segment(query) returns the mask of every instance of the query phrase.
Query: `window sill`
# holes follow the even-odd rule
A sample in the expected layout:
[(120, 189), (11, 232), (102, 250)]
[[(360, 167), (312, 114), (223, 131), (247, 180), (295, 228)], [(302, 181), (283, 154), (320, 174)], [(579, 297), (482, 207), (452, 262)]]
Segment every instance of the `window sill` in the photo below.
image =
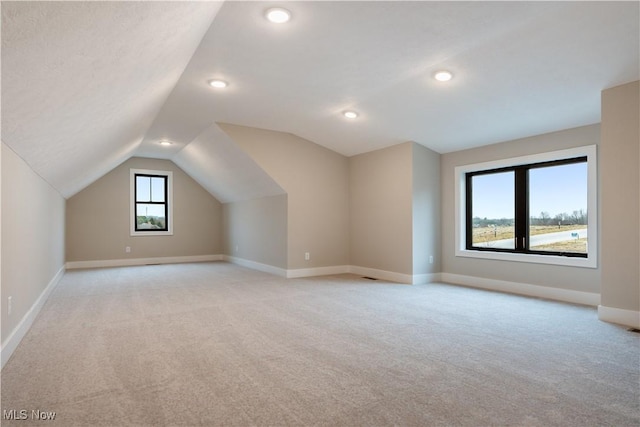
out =
[(555, 265), (588, 268), (597, 268), (597, 262), (593, 256), (586, 258), (566, 257), (562, 256), (513, 253), (478, 251), (458, 249), (455, 255), (458, 257), (462, 257), (483, 259), (507, 261)]
[(130, 235), (132, 237), (155, 236), (172, 236), (174, 232), (170, 231), (153, 231), (151, 232), (140, 231), (136, 232), (131, 232)]

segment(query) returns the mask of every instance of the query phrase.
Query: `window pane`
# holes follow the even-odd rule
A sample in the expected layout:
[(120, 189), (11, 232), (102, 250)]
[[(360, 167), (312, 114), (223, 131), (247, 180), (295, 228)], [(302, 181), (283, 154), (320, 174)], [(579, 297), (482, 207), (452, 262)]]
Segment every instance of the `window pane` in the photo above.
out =
[(156, 202), (165, 202), (165, 177), (152, 177), (151, 180), (151, 189), (152, 197), (151, 201)]
[(480, 247), (508, 249), (515, 249), (515, 194), (514, 171), (472, 176), (472, 218), (473, 236), (472, 240), (473, 246)]
[(530, 234), (529, 249), (544, 251), (582, 253), (587, 253), (587, 162), (537, 168), (529, 170)]
[(136, 201), (150, 201), (150, 177), (140, 176), (136, 176)]
[(166, 224), (165, 205), (149, 204), (136, 204), (136, 218), (137, 224), (136, 229), (141, 230), (149, 230), (166, 229)]

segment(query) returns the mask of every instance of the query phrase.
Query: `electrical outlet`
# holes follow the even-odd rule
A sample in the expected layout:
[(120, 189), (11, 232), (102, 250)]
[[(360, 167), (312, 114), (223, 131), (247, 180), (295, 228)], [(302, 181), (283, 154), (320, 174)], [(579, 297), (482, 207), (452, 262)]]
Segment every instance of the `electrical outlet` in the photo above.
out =
[(305, 260), (308, 261), (310, 260), (310, 254), (309, 252), (305, 252)]
[(434, 259), (433, 256), (429, 256), (429, 263), (432, 264), (433, 264)]
[(239, 249), (237, 244), (236, 246), (235, 244), (235, 252), (237, 253)]
[(8, 316), (11, 315), (12, 309), (12, 298), (10, 295), (8, 298), (8, 307), (7, 314)]
[(125, 248), (125, 252), (128, 253), (132, 252), (131, 251), (131, 247), (130, 246), (126, 246)]

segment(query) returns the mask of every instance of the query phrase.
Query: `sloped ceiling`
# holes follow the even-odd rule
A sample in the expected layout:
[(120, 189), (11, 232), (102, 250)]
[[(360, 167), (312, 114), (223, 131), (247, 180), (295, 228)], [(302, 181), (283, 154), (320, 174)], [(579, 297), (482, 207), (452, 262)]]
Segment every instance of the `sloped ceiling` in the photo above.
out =
[[(639, 79), (640, 23), (639, 2), (359, 2), (285, 2), (293, 17), (289, 23), (275, 26), (262, 16), (270, 2), (226, 2), (142, 144), (151, 144), (163, 137), (187, 143), (213, 120), (292, 133), (348, 156), (412, 140), (442, 153), (565, 129), (600, 122), (600, 90)], [(454, 79), (444, 85), (431, 77), (440, 68), (454, 72)], [(205, 86), (210, 78), (222, 78), (230, 83), (224, 91)], [(340, 113), (351, 108), (361, 113), (357, 120), (345, 120)]]
[(221, 5), (217, 2), (2, 2), (2, 141), (9, 146), (65, 197), (72, 195), (133, 155), (155, 117), (175, 85)]
[[(198, 2), (2, 2), (2, 139), (66, 197), (73, 194), (132, 155), (172, 159), (220, 200), (230, 201), (282, 191), (215, 126), (216, 121), (293, 133), (348, 156), (412, 140), (442, 153), (600, 122), (600, 90), (640, 79), (640, 4), (636, 2), (348, 2), (307, 1), (282, 3), (233, 1), (224, 3)], [(288, 24), (276, 25), (264, 20), (265, 8), (278, 5), (287, 7), (294, 16)], [(454, 79), (445, 84), (434, 81), (433, 72), (443, 68), (454, 72)], [(230, 85), (220, 91), (206, 86), (210, 78), (223, 78)], [(361, 113), (357, 120), (346, 120), (340, 113), (349, 108)], [(161, 138), (173, 141), (169, 148), (157, 144)]]
[(286, 192), (262, 169), (225, 133), (216, 124), (212, 124), (180, 151), (172, 157), (173, 162), (189, 173), (191, 177), (223, 203), (239, 200), (245, 200), (276, 195)]

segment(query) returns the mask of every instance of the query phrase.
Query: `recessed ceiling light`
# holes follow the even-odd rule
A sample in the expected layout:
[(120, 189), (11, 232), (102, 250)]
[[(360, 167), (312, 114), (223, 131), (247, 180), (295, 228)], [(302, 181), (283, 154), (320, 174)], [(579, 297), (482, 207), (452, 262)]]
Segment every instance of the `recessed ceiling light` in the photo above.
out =
[(358, 113), (354, 111), (344, 111), (343, 113), (344, 117), (348, 118), (349, 119), (354, 119), (358, 117)]
[(172, 142), (167, 140), (162, 140), (158, 143), (161, 145), (166, 146), (172, 145)]
[(444, 82), (451, 80), (453, 76), (451, 72), (444, 70), (435, 73), (434, 78), (439, 81)]
[(228, 83), (222, 80), (217, 79), (213, 79), (208, 82), (211, 87), (218, 88), (224, 88), (228, 86)]
[(270, 22), (280, 24), (288, 22), (291, 18), (291, 12), (283, 8), (270, 8), (265, 12), (265, 16)]

